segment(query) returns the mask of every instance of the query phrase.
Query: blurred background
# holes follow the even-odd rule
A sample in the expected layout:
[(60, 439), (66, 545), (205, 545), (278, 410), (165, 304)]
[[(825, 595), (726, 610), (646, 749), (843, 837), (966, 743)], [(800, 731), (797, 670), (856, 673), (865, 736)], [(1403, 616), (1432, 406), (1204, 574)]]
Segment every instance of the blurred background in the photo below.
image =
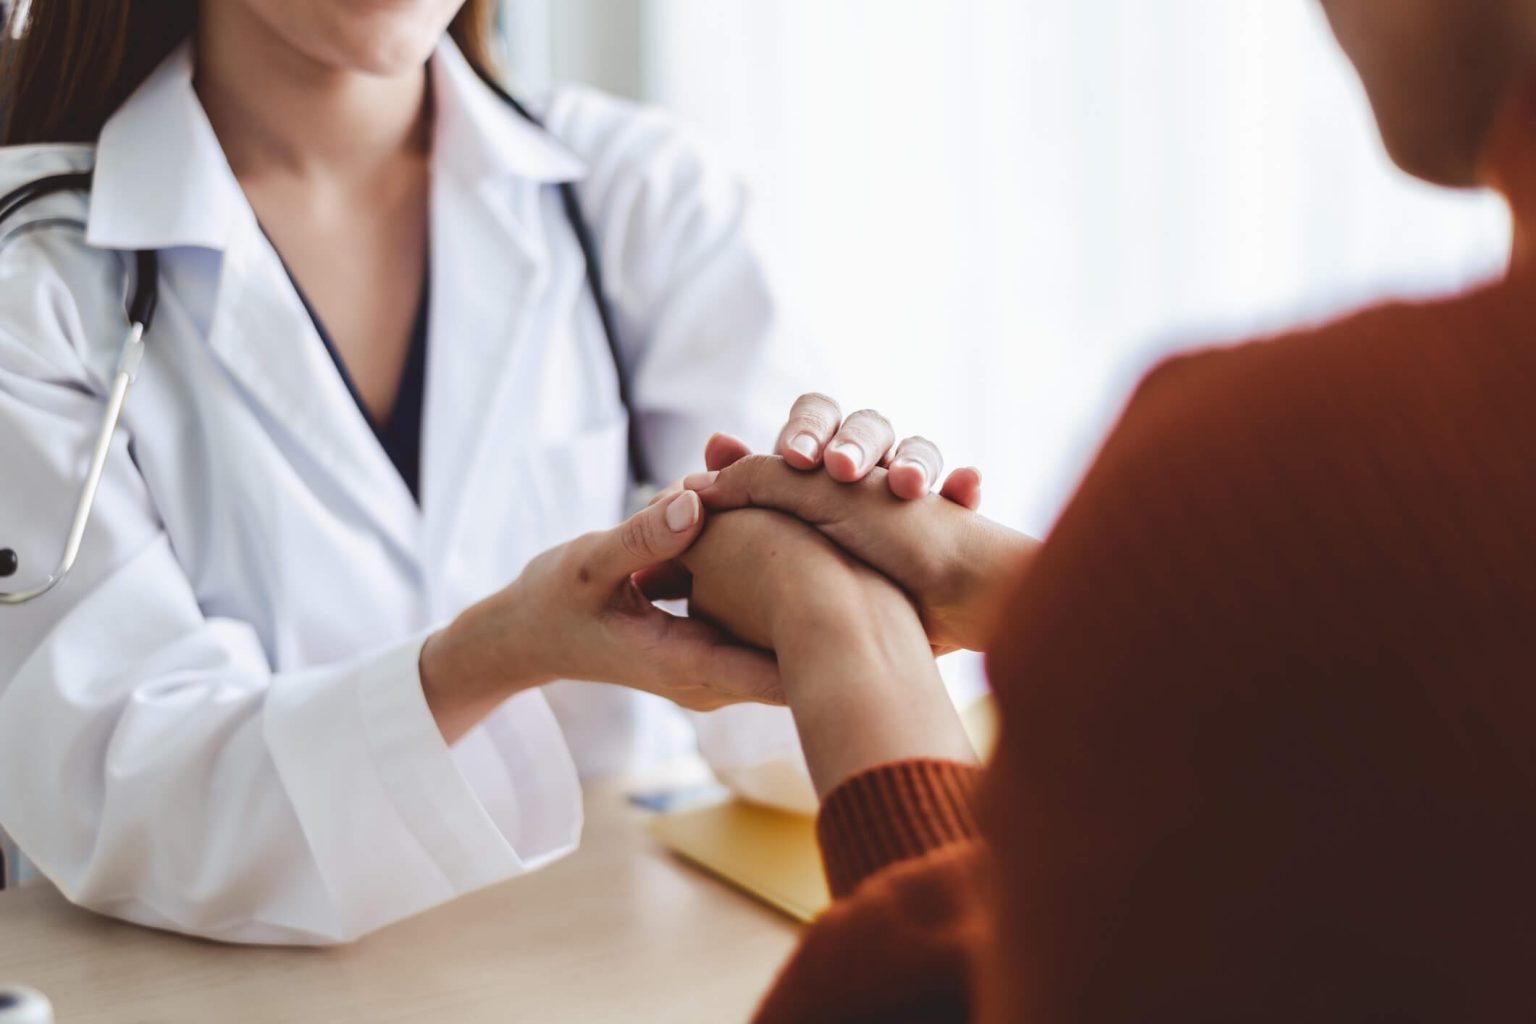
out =
[(1362, 94), (1313, 0), (779, 0), (508, 0), (504, 20), (512, 79), (525, 91), (578, 81), (672, 109), (748, 180), (781, 293), (830, 372), (825, 389), (846, 402), (884, 409), (901, 429), (932, 435), (953, 463), (974, 463), (986, 470), (986, 513), (1037, 534), (1048, 528), (1139, 375), (1160, 357), (1181, 348), (1242, 337), (1323, 317), (1382, 296), (1427, 296), (1497, 274), (1508, 250), (1508, 216), (1494, 196), (1445, 194), (1407, 180), (1386, 162)]

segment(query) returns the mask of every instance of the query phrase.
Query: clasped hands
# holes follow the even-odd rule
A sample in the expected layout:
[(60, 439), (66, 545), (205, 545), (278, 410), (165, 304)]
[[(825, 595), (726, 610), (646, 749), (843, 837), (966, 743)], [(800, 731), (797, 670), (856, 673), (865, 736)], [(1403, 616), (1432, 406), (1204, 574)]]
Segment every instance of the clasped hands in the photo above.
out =
[(1003, 592), (1035, 543), (978, 515), (979, 477), (973, 469), (958, 470), (933, 494), (942, 463), (931, 443), (914, 437), (894, 447), (891, 426), (875, 412), (856, 413), (844, 423), (831, 399), (807, 395), (797, 403), (773, 456), (751, 455), (740, 442), (717, 434), (706, 449), (707, 472), (687, 478), (657, 497), (656, 504), (689, 506), (695, 493), (705, 509), (703, 531), (675, 561), (638, 573), (634, 583), (651, 599), (687, 597), (692, 617), (710, 622), (744, 644), (774, 653), (784, 700), (794, 712), (814, 781), (822, 794), (857, 770), (911, 756), (969, 760), (972, 752), (937, 675), (933, 655), (961, 648), (983, 650)]
[[(869, 410), (844, 418), (831, 398), (808, 394), (795, 403), (772, 456), (752, 455), (741, 442), (718, 434), (706, 447), (707, 472), (683, 479), (622, 525), (575, 538), (535, 556), (509, 585), (467, 609), (423, 643), (419, 663), (423, 693), (446, 742), (454, 743), (515, 694), (561, 679), (607, 682), (657, 694), (702, 712), (742, 701), (790, 704), (818, 787), (859, 766), (859, 759), (953, 755), (968, 748), (938, 678), (932, 655), (959, 648), (983, 649), (1000, 597), (1035, 543), (976, 514), (980, 482), (975, 470), (959, 469), (940, 484), (940, 452), (921, 437), (897, 442), (888, 420)], [(692, 616), (673, 616), (652, 602), (686, 596)], [(856, 733), (857, 741), (837, 742), (838, 731)]]

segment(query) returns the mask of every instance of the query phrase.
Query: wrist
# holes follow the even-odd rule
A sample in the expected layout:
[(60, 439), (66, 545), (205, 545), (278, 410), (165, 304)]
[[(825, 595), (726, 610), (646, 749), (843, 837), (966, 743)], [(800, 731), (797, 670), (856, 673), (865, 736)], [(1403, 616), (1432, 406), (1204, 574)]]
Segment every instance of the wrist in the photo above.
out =
[(513, 694), (551, 682), (555, 677), (541, 669), (536, 646), (524, 639), (534, 634), (518, 625), (526, 603), (510, 588), (465, 610), (447, 626), (427, 638), (420, 655), (419, 668), (424, 696), (447, 740), (454, 742)]
[(782, 618), (775, 632), (774, 648), (788, 697), (799, 684), (815, 688), (811, 680), (832, 677), (856, 680), (859, 686), (900, 687), (908, 677), (924, 675), (932, 666), (931, 650), (919, 615), (904, 594), (883, 581), (838, 590), (822, 587), (816, 600), (804, 603)]
[(784, 595), (769, 625), (772, 648), (781, 659), (820, 658), (830, 649), (840, 648), (859, 641), (874, 643), (874, 636), (901, 624), (918, 623), (915, 628), (921, 631), (916, 614), (903, 594), (881, 578), (863, 579), (860, 571), (852, 568), (838, 576), (824, 574), (798, 581), (800, 586)]
[(794, 716), (813, 781), (819, 795), (823, 797), (848, 777), (877, 765), (920, 757), (972, 763), (976, 757), (941, 679), (918, 615), (898, 592), (885, 588), (896, 600), (868, 599), (858, 606), (856, 615), (824, 623), (783, 644), (777, 651), (786, 700)]
[(928, 605), (931, 632), (952, 639), (956, 646), (975, 651), (985, 651), (992, 639), (1010, 591), (1039, 547), (1039, 542), (1024, 534), (978, 516), (963, 537), (956, 557), (951, 560), (949, 573), (937, 589), (938, 598)]

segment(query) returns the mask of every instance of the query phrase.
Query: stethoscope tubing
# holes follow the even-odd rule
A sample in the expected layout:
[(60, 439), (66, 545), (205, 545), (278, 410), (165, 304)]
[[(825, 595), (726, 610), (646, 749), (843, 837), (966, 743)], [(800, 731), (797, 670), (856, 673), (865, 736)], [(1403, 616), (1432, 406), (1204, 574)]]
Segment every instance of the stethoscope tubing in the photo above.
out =
[(44, 582), (30, 589), (14, 592), (0, 592), (0, 605), (19, 605), (41, 597), (62, 582), (76, 561), (95, 500), (104, 468), (129, 390), (134, 382), (143, 353), (145, 324), (135, 321), (130, 327), (121, 346), (116, 370), (98, 431), (91, 459), (77, 502), (64, 549), (57, 566)]
[[(126, 298), (128, 332), (120, 348), (118, 362), (90, 461), (60, 561), (45, 581), (27, 590), (0, 593), (0, 606), (17, 606), (42, 596), (62, 582), (74, 565), (88, 524), (107, 457), (143, 353), (144, 337), (152, 322), (158, 300), (158, 256), (154, 250), (136, 250), (134, 289)], [(641, 437), (624, 356), (618, 341), (616, 318), (608, 303), (595, 241), (582, 212), (573, 186), (567, 182), (559, 185), (563, 209), (582, 252), (585, 273), (608, 348), (616, 370), (618, 395), (629, 420), (627, 446), (632, 485), (630, 496), (632, 507), (642, 507), (651, 490), (651, 473)], [(24, 184), (0, 198), (0, 224), (34, 201), (64, 191), (91, 191), (93, 170), (46, 176)], [(542, 128), (542, 122), (481, 68), (475, 68), (483, 82), (525, 120)], [(0, 549), (0, 576), (13, 574), (20, 561), (12, 549)], [(44, 219), (34, 225), (67, 223), (56, 219)], [(32, 223), (16, 230), (31, 229)]]
[[(77, 559), (94, 504), (108, 454), (128, 395), (143, 356), (144, 336), (151, 323), (158, 299), (158, 257), (153, 250), (136, 251), (134, 288), (126, 300), (127, 332), (120, 346), (116, 366), (87, 471), (78, 496), (64, 548), (54, 570), (39, 585), (20, 591), (0, 592), (0, 606), (14, 606), (32, 601), (57, 587), (69, 573)], [(29, 204), (58, 192), (90, 190), (94, 174), (89, 171), (47, 176), (25, 183), (0, 198), (0, 224)], [(32, 223), (53, 226), (79, 226), (74, 221), (49, 218)], [(6, 569), (13, 572), (18, 562), (14, 552), (5, 548)], [(29, 230), (33, 225), (29, 224), (15, 230)]]

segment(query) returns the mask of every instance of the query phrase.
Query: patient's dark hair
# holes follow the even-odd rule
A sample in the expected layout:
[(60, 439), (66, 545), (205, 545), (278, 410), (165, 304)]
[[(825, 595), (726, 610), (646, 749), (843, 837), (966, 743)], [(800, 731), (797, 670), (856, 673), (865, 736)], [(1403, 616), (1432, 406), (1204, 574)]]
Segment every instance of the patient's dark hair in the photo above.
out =
[[(46, 142), (88, 142), (96, 140), (105, 121), (176, 45), (191, 34), (196, 22), (198, 0), (25, 0), (12, 0), (0, 47), (0, 142), (7, 145)], [(468, 60), (482, 70), (495, 68), (493, 40), (495, 0), (466, 0), (448, 30)]]

